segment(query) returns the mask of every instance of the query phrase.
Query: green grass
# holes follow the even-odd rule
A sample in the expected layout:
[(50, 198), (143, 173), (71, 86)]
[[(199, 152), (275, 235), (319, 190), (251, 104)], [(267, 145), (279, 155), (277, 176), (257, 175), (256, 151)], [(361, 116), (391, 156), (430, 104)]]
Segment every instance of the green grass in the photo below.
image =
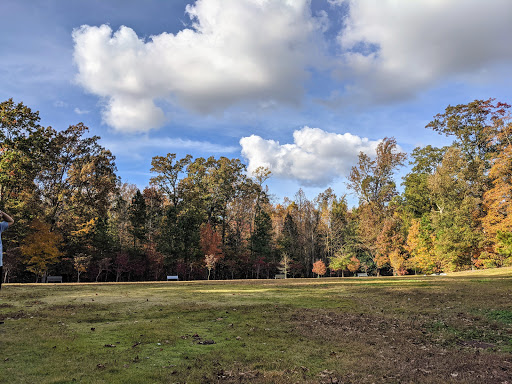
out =
[(413, 276), (394, 278), (345, 278), (114, 284), (6, 284), (0, 292), (0, 317), (4, 322), (0, 327), (0, 383), (242, 383), (423, 382), (428, 383), (465, 382), (503, 382), (512, 376), (512, 268), (441, 276)]
[(491, 319), (503, 322), (508, 324), (512, 324), (512, 310), (492, 310), (487, 313), (487, 316)]

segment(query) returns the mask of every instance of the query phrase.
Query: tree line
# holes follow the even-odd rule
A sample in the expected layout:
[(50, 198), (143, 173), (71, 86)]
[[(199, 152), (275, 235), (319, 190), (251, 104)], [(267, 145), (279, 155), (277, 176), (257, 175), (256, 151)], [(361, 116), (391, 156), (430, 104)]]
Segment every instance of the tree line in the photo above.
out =
[[(409, 157), (400, 150), (394, 137), (381, 140), (373, 157), (361, 152), (348, 177), (347, 188), (359, 198), (357, 207), (349, 208), (345, 195), (337, 195), (330, 187), (310, 201), (301, 189), (292, 197), (275, 204), (265, 183), (272, 174), (268, 169), (259, 168), (250, 176), (240, 159), (186, 156), (180, 159), (174, 154), (152, 157), (150, 184), (142, 190), (119, 179), (113, 154), (100, 145), (98, 136), (90, 136), (87, 127), (81, 123), (60, 131), (40, 125), (39, 113), (10, 99), (0, 104), (0, 207), (16, 218), (16, 224), (3, 234), (4, 250), (4, 281), (38, 281), (49, 275), (63, 275), (67, 281), (110, 281), (161, 280), (171, 273), (183, 279), (221, 279), (272, 278), (277, 274), (288, 277), (343, 276), (360, 272), (376, 275), (428, 273), (512, 265), (512, 121), (508, 112), (510, 105), (492, 100), (476, 100), (465, 105), (449, 106), (425, 127), (453, 138), (453, 144), (442, 148), (428, 146), (415, 148)], [(403, 192), (398, 192), (394, 174), (408, 161), (411, 167), (402, 182)]]

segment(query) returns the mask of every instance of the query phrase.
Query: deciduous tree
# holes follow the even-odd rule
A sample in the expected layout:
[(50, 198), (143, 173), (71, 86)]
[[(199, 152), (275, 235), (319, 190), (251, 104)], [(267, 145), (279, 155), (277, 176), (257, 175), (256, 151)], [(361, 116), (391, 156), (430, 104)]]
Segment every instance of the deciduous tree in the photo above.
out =
[(210, 280), (211, 270), (214, 269), (218, 259), (215, 254), (207, 254), (209, 255), (205, 255), (204, 261), (206, 266), (208, 270), (208, 280)]
[(88, 269), (92, 258), (90, 255), (79, 253), (73, 257), (73, 263), (74, 267), (77, 272), (77, 281), (79, 284), (80, 280), (80, 275), (83, 273), (87, 272)]
[(393, 214), (387, 208), (393, 197), (397, 195), (396, 186), (393, 176), (397, 168), (403, 165), (406, 157), (405, 153), (398, 151), (396, 140), (392, 138), (384, 138), (377, 147), (375, 159), (371, 159), (367, 154), (360, 152), (358, 160), (358, 164), (352, 168), (349, 177), (349, 187), (358, 195), (360, 204), (356, 214), (358, 221), (358, 233), (362, 245), (369, 253), (377, 265), (377, 273), (380, 274), (380, 268), (386, 263), (377, 258), (377, 240), (382, 231), (385, 219)]
[(112, 258), (108, 257), (106, 257), (98, 260), (97, 267), (98, 273), (97, 273), (95, 281), (98, 282), (100, 276), (104, 271), (105, 273), (105, 282), (109, 274), (112, 263)]
[(20, 250), (24, 258), (24, 262), (27, 266), (27, 270), (35, 274), (37, 282), (38, 277), (45, 276), (50, 266), (56, 264), (62, 254), (59, 248), (61, 247), (63, 238), (59, 233), (50, 231), (50, 225), (36, 219), (31, 224), (31, 233), (23, 240)]
[(402, 228), (402, 221), (400, 216), (396, 210), (392, 216), (387, 217), (384, 221), (381, 231), (377, 238), (377, 247), (376, 262), (378, 267), (381, 268), (388, 264), (392, 269), (394, 275), (402, 275), (406, 274), (406, 260), (408, 256), (405, 250), (405, 240)]
[(433, 175), (428, 178), (428, 183), (435, 209), (432, 213), (431, 222), (435, 232), (435, 238), (434, 249), (437, 255), (436, 259), (442, 261), (443, 269), (456, 270), (470, 268), (475, 265), (481, 251), (480, 247), (483, 237), (480, 221), (481, 211), (481, 199), (473, 193), (473, 183), (466, 177), (468, 164), (459, 148), (450, 147), (444, 155), (442, 163)]
[(313, 262), (313, 267), (312, 272), (318, 275), (316, 276), (318, 277), (325, 275), (327, 270), (325, 264), (322, 260), (319, 260), (314, 263)]
[(158, 174), (150, 179), (150, 183), (159, 187), (168, 197), (171, 203), (175, 207), (177, 207), (182, 196), (180, 195), (178, 186), (179, 186), (180, 175), (184, 174), (187, 166), (191, 163), (192, 157), (191, 155), (187, 155), (183, 158), (179, 160), (176, 160), (176, 153), (169, 153), (164, 157), (160, 156), (156, 156), (152, 159), (150, 172)]
[(351, 260), (352, 254), (345, 252), (344, 248), (340, 248), (334, 255), (329, 258), (329, 267), (331, 271), (341, 271), (342, 273), (342, 277), (344, 277), (344, 271), (349, 268), (348, 267), (351, 262)]
[(123, 273), (128, 272), (130, 269), (130, 262), (128, 253), (124, 252), (118, 252), (115, 257), (114, 264), (114, 266), (116, 274), (116, 282), (120, 282), (119, 281)]

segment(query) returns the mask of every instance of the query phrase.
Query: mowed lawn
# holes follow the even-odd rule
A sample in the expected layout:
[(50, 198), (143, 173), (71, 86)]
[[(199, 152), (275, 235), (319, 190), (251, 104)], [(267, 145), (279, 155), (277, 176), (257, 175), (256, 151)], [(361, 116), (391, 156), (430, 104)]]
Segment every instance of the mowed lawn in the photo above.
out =
[(0, 383), (348, 383), (512, 383), (512, 268), (437, 276), (299, 279), (277, 280), (104, 284), (6, 284), (0, 293)]

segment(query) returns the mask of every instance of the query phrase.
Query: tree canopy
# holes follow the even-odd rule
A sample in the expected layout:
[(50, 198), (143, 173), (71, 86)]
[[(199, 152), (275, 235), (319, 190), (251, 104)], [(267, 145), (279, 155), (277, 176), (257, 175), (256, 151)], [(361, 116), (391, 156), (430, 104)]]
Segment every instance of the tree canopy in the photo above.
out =
[(51, 274), (64, 275), (67, 281), (133, 280), (164, 279), (167, 274), (177, 274), (183, 279), (271, 278), (281, 272), (288, 277), (345, 276), (356, 273), (399, 275), (504, 266), (512, 264), (512, 123), (508, 112), (510, 105), (490, 99), (449, 106), (425, 127), (455, 139), (452, 145), (440, 148), (428, 145), (414, 149), (410, 155), (408, 171), (402, 180), (403, 192), (397, 186), (397, 173), (406, 163), (407, 157), (393, 137), (382, 138), (374, 153), (360, 153), (348, 177), (348, 190), (358, 198), (357, 206), (349, 207), (345, 193), (328, 188), (310, 200), (302, 189), (277, 204), (265, 182), (273, 176), (271, 170), (260, 166), (251, 176), (240, 159), (223, 157), (195, 158), (190, 154), (178, 159), (176, 153), (154, 154), (150, 170), (153, 175), (148, 186), (142, 189), (122, 182), (118, 175), (113, 154), (100, 145), (99, 136), (90, 136), (88, 127), (81, 123), (58, 129), (41, 126), (39, 113), (10, 99), (0, 104), (0, 205), (16, 218), (16, 225), (3, 235), (6, 280), (29, 281)]

